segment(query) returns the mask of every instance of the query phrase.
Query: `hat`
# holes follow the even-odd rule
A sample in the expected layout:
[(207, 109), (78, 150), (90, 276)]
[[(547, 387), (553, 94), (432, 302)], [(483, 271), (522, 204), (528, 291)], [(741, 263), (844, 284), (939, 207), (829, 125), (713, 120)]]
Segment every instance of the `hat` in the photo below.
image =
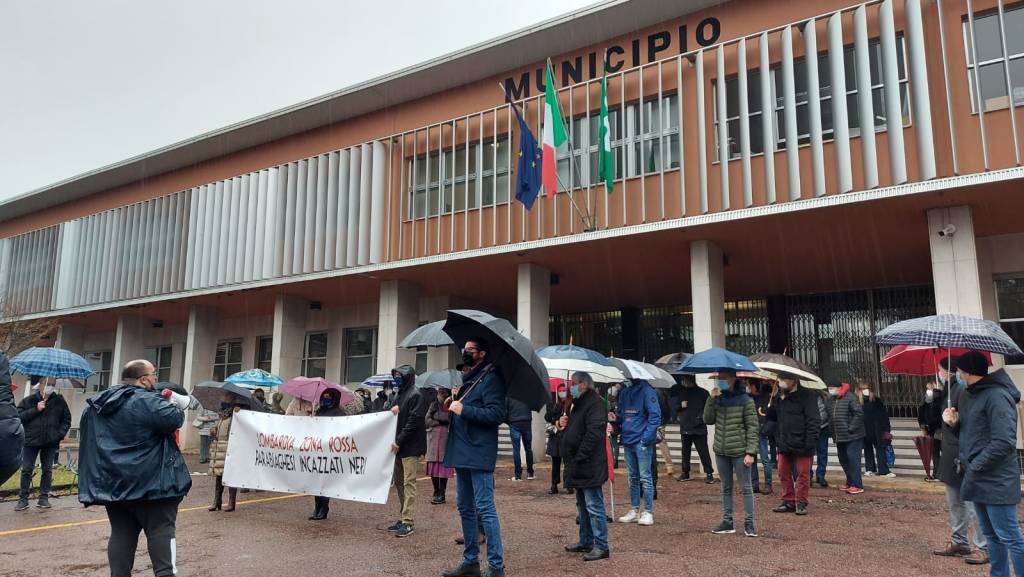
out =
[(958, 357), (956, 361), (956, 368), (970, 375), (979, 376), (984, 376), (988, 374), (988, 368), (989, 364), (988, 360), (982, 353), (972, 350)]
[(939, 361), (939, 366), (943, 369), (947, 371), (955, 371), (957, 367), (957, 361), (958, 357), (954, 356), (942, 356)]

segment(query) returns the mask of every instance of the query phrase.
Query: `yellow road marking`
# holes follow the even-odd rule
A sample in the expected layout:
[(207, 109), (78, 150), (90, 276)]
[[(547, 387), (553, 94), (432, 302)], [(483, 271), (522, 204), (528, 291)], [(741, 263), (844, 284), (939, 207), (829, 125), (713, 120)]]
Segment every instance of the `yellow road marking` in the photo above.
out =
[[(84, 521), (56, 524), (18, 529), (4, 531), (0, 531), (0, 537), (10, 536), (29, 533), (58, 529), (84, 526), (102, 523), (108, 523), (107, 518)], [(236, 502), (236, 506), (262, 503), (307, 496), (303, 494), (288, 494), (279, 496), (241, 501)], [(208, 509), (208, 505), (197, 506), (179, 509), (179, 513)], [(421, 481), (429, 479), (431, 477), (419, 477), (416, 481)]]

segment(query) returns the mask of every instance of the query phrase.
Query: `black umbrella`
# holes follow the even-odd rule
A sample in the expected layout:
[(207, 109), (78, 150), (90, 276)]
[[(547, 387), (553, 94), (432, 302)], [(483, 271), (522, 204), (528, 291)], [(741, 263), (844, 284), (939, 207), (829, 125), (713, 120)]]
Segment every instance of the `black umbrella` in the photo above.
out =
[(238, 385), (231, 383), (208, 381), (196, 386), (192, 394), (200, 403), (204, 407), (211, 410), (219, 410), (223, 395), (226, 391), (232, 393), (238, 398), (238, 403), (248, 405), (249, 410), (264, 411), (264, 406), (252, 397), (252, 391)]
[(521, 401), (535, 411), (544, 407), (550, 398), (547, 371), (530, 340), (525, 337), (508, 321), (480, 311), (472, 310), (448, 310), (444, 330), (460, 348), (471, 338), (478, 337), (486, 340), (491, 349), (487, 357), (501, 372), (507, 386), (508, 396)]
[(398, 347), (407, 349), (416, 348), (421, 346), (434, 347), (441, 347), (454, 345), (451, 339), (443, 330), (446, 321), (438, 321), (420, 326), (411, 332), (399, 343)]

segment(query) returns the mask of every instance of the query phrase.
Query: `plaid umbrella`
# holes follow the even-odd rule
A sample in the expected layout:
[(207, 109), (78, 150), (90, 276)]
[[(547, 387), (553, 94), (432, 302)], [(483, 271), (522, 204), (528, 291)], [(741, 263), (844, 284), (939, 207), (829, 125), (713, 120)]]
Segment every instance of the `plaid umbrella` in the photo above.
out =
[(901, 344), (945, 348), (959, 348), (1010, 355), (1024, 354), (1016, 343), (1003, 330), (997, 323), (981, 319), (951, 314), (944, 314), (912, 319), (895, 323), (878, 332), (875, 337), (876, 344), (885, 345), (897, 345)]
[(23, 374), (45, 377), (72, 379), (84, 381), (95, 372), (86, 360), (77, 354), (63, 349), (52, 347), (32, 347), (20, 353), (10, 360), (10, 368)]

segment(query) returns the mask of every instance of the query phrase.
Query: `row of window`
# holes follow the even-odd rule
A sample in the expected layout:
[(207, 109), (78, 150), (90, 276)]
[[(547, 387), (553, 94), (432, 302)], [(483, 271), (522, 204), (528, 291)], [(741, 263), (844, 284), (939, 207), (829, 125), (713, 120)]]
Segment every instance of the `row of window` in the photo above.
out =
[[(357, 384), (375, 373), (377, 351), (377, 328), (367, 328), (345, 329), (345, 360), (344, 371), (346, 383)], [(326, 378), (328, 350), (328, 332), (310, 332), (305, 337), (301, 374), (308, 377)], [(216, 347), (212, 375), (213, 380), (222, 381), (228, 376), (244, 369), (241, 338), (220, 341)], [(94, 391), (104, 390), (112, 384), (112, 351), (98, 351), (85, 354), (95, 373), (86, 383), (87, 390)], [(156, 368), (159, 382), (171, 381), (172, 347), (168, 346), (149, 347), (144, 350), (144, 358), (153, 363)], [(257, 340), (253, 366), (270, 373), (273, 336), (259, 336)], [(418, 352), (417, 365), (420, 361)]]
[[(1014, 277), (999, 279), (995, 281), (998, 312), (1001, 326), (1024, 351), (1024, 275)], [(1024, 355), (1006, 356), (1005, 362), (1009, 365), (1024, 365)]]
[(972, 100), (971, 101), (972, 111), (977, 112), (977, 90), (976, 86), (981, 85), (981, 102), (986, 112), (1010, 107), (1009, 94), (1007, 90), (1006, 73), (1008, 65), (1014, 106), (1024, 104), (1024, 6), (1018, 6), (1004, 10), (1003, 26), (1005, 33), (1006, 50), (1004, 54), (1000, 29), (999, 12), (994, 12), (974, 18), (975, 40), (978, 50), (977, 69), (978, 81), (976, 85), (974, 77), (974, 70), (976, 63), (973, 46), (970, 40), (969, 22), (965, 19), (963, 26), (964, 45), (967, 56), (967, 68)]

